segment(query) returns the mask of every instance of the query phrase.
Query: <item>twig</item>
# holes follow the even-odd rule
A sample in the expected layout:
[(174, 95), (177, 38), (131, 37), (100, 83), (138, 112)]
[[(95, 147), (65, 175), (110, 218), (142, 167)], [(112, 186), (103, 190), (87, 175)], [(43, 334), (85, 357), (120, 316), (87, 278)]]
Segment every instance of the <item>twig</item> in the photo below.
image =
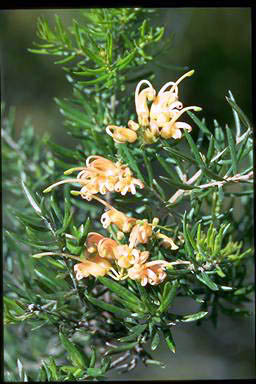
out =
[[(227, 183), (248, 181), (249, 180), (253, 179), (253, 171), (252, 171), (245, 175), (242, 175), (239, 173), (231, 177), (227, 177), (226, 179), (224, 175), (224, 181), (217, 181), (200, 185), (196, 186), (197, 188), (204, 189), (211, 187), (217, 186), (219, 187)], [(186, 193), (191, 193), (179, 188), (179, 190), (168, 200), (171, 204), (175, 203), (178, 198), (179, 197)], [(198, 179), (202, 172), (200, 169), (199, 171), (194, 174), (187, 182), (186, 184), (191, 184)]]
[[(185, 193), (185, 190), (181, 189), (179, 189), (168, 201), (168, 202), (173, 203), (181, 196)], [(195, 174), (185, 183), (189, 185), (193, 183), (201, 176), (202, 172), (201, 168), (200, 170), (195, 173)]]
[(240, 182), (247, 181), (251, 179), (253, 179), (253, 171), (252, 171), (245, 175), (243, 175), (239, 174), (239, 173), (231, 177), (228, 177), (222, 181), (218, 181), (200, 185), (196, 187), (199, 188), (204, 189), (209, 187), (218, 186), (218, 187), (230, 182)]

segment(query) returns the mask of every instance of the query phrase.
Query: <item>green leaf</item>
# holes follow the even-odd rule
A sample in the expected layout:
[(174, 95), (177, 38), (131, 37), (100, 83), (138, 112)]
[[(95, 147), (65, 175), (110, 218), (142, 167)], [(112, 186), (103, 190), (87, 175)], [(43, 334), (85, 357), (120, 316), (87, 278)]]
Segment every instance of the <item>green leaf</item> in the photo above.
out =
[(23, 367), (23, 365), (19, 359), (17, 359), (17, 362), (18, 372), (21, 382), (27, 382), (29, 381), (26, 373)]
[(51, 380), (54, 381), (58, 381), (59, 379), (57, 371), (57, 367), (54, 359), (51, 355), (49, 358), (49, 363), (47, 365), (49, 369), (51, 372)]
[(226, 99), (232, 108), (233, 109), (238, 113), (239, 117), (244, 124), (246, 126), (251, 129), (251, 125), (249, 120), (242, 110), (238, 106), (235, 102), (235, 101), (228, 97), (226, 97)]
[(71, 159), (73, 161), (81, 160), (85, 160), (82, 156), (78, 151), (69, 149), (60, 145), (54, 143), (48, 140), (46, 144), (50, 147), (55, 154), (59, 156), (65, 160), (69, 160)]
[(160, 368), (165, 368), (166, 366), (161, 362), (156, 360), (150, 359), (146, 359), (144, 363), (146, 365), (156, 365), (162, 367)]
[(166, 198), (165, 194), (163, 189), (156, 180), (157, 179), (153, 179), (153, 184), (155, 187), (155, 188), (158, 192), (163, 200), (167, 199)]
[(182, 316), (180, 320), (183, 322), (189, 322), (198, 320), (204, 317), (209, 313), (207, 312), (201, 311), (196, 313), (183, 316)]
[(197, 125), (206, 135), (210, 136), (212, 135), (211, 133), (204, 123), (198, 119), (198, 118), (195, 114), (190, 111), (187, 111), (188, 114)]
[(187, 249), (190, 259), (193, 259), (194, 257), (194, 251), (192, 246), (191, 245), (190, 238), (188, 234), (187, 224), (186, 220), (187, 220), (186, 216), (186, 212), (184, 213), (183, 224), (183, 231), (185, 242), (185, 248)]
[(194, 159), (186, 155), (185, 155), (182, 153), (181, 152), (169, 147), (163, 147), (163, 149), (172, 154), (174, 158), (182, 158), (180, 159), (185, 160), (191, 164), (191, 163), (193, 164), (197, 164), (197, 161)]
[(119, 340), (117, 341), (123, 342), (127, 342), (137, 340), (138, 336), (136, 334), (132, 334), (127, 336), (117, 339)]
[(106, 49), (108, 57), (109, 64), (110, 63), (112, 63), (112, 56), (113, 44), (113, 40), (112, 33), (110, 32), (107, 33), (106, 45)]
[(95, 366), (96, 360), (96, 348), (94, 347), (92, 347), (92, 351), (90, 361), (89, 368), (93, 368)]
[(58, 202), (55, 196), (55, 193), (53, 192), (50, 197), (51, 204), (51, 208), (53, 209), (60, 223), (64, 222), (63, 221), (63, 215), (61, 210), (58, 204)]
[(81, 48), (88, 57), (97, 64), (101, 66), (106, 64), (103, 58), (98, 54), (94, 54), (94, 52), (88, 48), (88, 44), (84, 44)]
[(88, 300), (93, 304), (97, 306), (106, 311), (108, 311), (114, 313), (118, 316), (123, 317), (129, 317), (131, 314), (131, 312), (127, 310), (116, 306), (112, 304), (109, 304), (101, 300), (98, 300), (94, 298), (89, 296), (90, 295), (85, 295)]
[(97, 84), (106, 80), (110, 77), (110, 74), (108, 73), (106, 74), (105, 74), (93, 80), (83, 81), (79, 81), (78, 84), (83, 85), (92, 85)]
[(191, 185), (187, 184), (178, 183), (174, 181), (170, 178), (165, 177), (163, 176), (159, 176), (159, 178), (163, 180), (168, 184), (171, 185), (169, 184), (173, 185), (178, 188), (184, 190), (186, 190), (201, 189), (196, 186)]
[(197, 279), (199, 280), (209, 288), (214, 291), (220, 290), (219, 289), (218, 285), (213, 282), (209, 276), (205, 272), (201, 272), (201, 273), (196, 275)]
[(144, 324), (139, 324), (131, 328), (129, 331), (137, 336), (139, 336), (142, 332), (143, 334), (144, 330), (148, 327), (148, 324), (146, 323)]
[(134, 327), (133, 327), (129, 330), (131, 333), (130, 335), (120, 338), (119, 341), (122, 342), (131, 341), (135, 339), (143, 333), (146, 328), (147, 328), (148, 324), (140, 324)]
[(136, 50), (138, 49), (134, 49), (133, 51), (128, 54), (128, 55), (123, 58), (122, 58), (115, 63), (115, 66), (119, 69), (117, 70), (121, 70), (125, 68), (126, 68), (133, 59), (135, 56)]
[[(236, 129), (236, 137), (240, 137), (241, 127), (239, 117), (237, 112), (233, 107), (232, 109), (234, 118)], [(233, 95), (230, 90), (228, 92), (231, 100), (235, 103), (236, 103), (235, 99), (234, 99)]]
[(106, 67), (104, 66), (99, 68), (93, 69), (88, 68), (83, 66), (82, 69), (84, 70), (80, 71), (73, 71), (72, 73), (77, 75), (94, 76), (98, 74), (100, 74), (106, 71)]
[(194, 155), (195, 159), (197, 163), (200, 168), (205, 168), (205, 165), (194, 141), (189, 133), (188, 134), (186, 130), (184, 130), (184, 135), (186, 138), (188, 142), (192, 152)]
[(211, 135), (207, 153), (206, 157), (209, 162), (210, 162), (213, 157), (215, 148), (215, 139), (213, 135)]
[(176, 280), (172, 282), (172, 285), (170, 282), (166, 282), (164, 288), (161, 304), (159, 308), (159, 312), (162, 313), (168, 310), (168, 309), (172, 303), (176, 295), (177, 290), (178, 286), (179, 285), (177, 280)]
[(122, 344), (119, 346), (114, 347), (108, 350), (105, 354), (105, 356), (106, 356), (119, 353), (125, 351), (129, 350), (134, 348), (138, 343), (136, 340), (135, 342), (124, 344)]
[(23, 244), (28, 245), (31, 247), (48, 250), (49, 248), (52, 250), (58, 250), (59, 248), (55, 241), (45, 242), (37, 242), (31, 239), (26, 239), (24, 238), (24, 234), (22, 235), (20, 235), (16, 233), (12, 233), (8, 231), (5, 231), (6, 235), (16, 242), (18, 241), (19, 242)]
[(236, 174), (237, 174), (238, 169), (237, 160), (237, 155), (236, 153), (237, 151), (234, 139), (230, 129), (227, 125), (226, 127), (227, 137), (228, 141), (229, 149), (231, 156), (232, 161), (232, 165), (233, 173)]
[(141, 308), (141, 307), (143, 304), (140, 299), (129, 290), (124, 287), (120, 284), (108, 278), (104, 277), (98, 277), (98, 280), (113, 292), (120, 297), (127, 301), (128, 301), (138, 307), (138, 309)]
[(151, 345), (151, 349), (152, 351), (156, 350), (160, 342), (160, 336), (158, 331), (155, 331), (155, 333), (152, 340)]
[(86, 239), (91, 228), (91, 221), (90, 217), (88, 217), (84, 225), (83, 223), (79, 228), (79, 245), (83, 245)]
[(93, 377), (97, 377), (102, 376), (102, 372), (101, 368), (94, 368), (91, 367), (87, 369), (87, 375)]
[(76, 346), (74, 342), (69, 341), (69, 340), (63, 333), (59, 332), (59, 336), (62, 343), (64, 347), (67, 351), (70, 359), (75, 366), (84, 370), (88, 366), (89, 362), (87, 356)]
[(143, 153), (143, 157), (145, 165), (147, 170), (149, 182), (150, 187), (152, 187), (153, 179), (153, 173), (151, 165), (147, 156), (146, 156), (144, 152)]
[(38, 215), (42, 216), (42, 212), (40, 207), (37, 201), (36, 200), (34, 193), (28, 189), (28, 188), (23, 181), (21, 181), (22, 187), (27, 198), (29, 202)]
[(130, 152), (126, 144), (118, 144), (116, 145), (121, 155), (125, 162), (127, 162), (129, 166), (136, 174), (138, 178), (145, 182), (145, 181), (141, 173), (133, 156)]
[[(63, 59), (55, 61), (54, 60), (54, 64), (64, 64), (69, 62), (75, 59), (76, 58), (76, 54), (72, 52), (69, 56), (67, 56)], [(35, 52), (33, 53), (39, 53), (37, 52), (33, 51)], [(41, 53), (43, 53), (42, 51)]]
[(58, 98), (54, 98), (55, 101), (59, 107), (62, 114), (67, 118), (68, 118), (77, 123), (82, 127), (85, 127), (90, 128), (92, 123), (91, 122), (87, 115), (83, 112), (76, 108), (74, 108), (67, 102), (58, 99)]
[(19, 210), (8, 205), (6, 205), (6, 209), (14, 216), (23, 224), (32, 228), (35, 230), (43, 232), (47, 232), (50, 230), (49, 229), (41, 225), (42, 223), (42, 219), (38, 218), (37, 216), (29, 215), (23, 213), (19, 211)]
[(162, 333), (164, 333), (164, 335), (168, 348), (174, 353), (176, 352), (176, 348), (174, 340), (172, 336), (172, 334), (170, 330), (166, 330)]

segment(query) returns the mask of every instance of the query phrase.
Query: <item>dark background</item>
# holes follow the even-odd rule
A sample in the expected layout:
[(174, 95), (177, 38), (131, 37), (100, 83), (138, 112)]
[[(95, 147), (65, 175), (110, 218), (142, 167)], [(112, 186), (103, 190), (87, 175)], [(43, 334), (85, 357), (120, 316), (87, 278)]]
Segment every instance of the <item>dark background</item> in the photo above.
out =
[[(173, 43), (168, 52), (163, 52), (159, 55), (158, 63), (172, 65), (174, 70), (157, 69), (153, 84), (157, 90), (166, 82), (177, 79), (184, 71), (177, 70), (174, 66), (187, 66), (196, 70), (194, 76), (185, 80), (179, 88), (181, 99), (185, 105), (197, 105), (203, 108), (201, 115), (205, 117), (210, 130), (215, 118), (223, 127), (227, 122), (232, 128), (233, 124), (232, 110), (225, 99), (230, 89), (238, 104), (251, 120), (252, 116), (251, 98), (252, 94), (251, 79), (251, 8), (168, 8), (160, 10), (160, 16), (154, 16), (154, 24), (166, 26), (166, 35), (174, 33)], [(39, 10), (19, 10), (1, 11), (0, 19), (1, 67), (1, 80), (2, 100), (9, 106), (16, 106), (17, 114), (16, 126), (18, 134), (25, 118), (30, 117), (39, 135), (46, 131), (51, 133), (57, 143), (72, 147), (77, 142), (66, 134), (63, 125), (63, 120), (53, 99), (55, 97), (61, 98), (72, 96), (72, 88), (65, 78), (65, 74), (59, 66), (53, 64), (54, 58), (43, 55), (36, 55), (28, 52), (27, 48), (33, 48), (32, 41), (39, 41), (35, 35), (37, 17), (44, 16), (53, 24), (54, 14), (60, 15), (65, 25), (70, 25), (73, 18), (80, 19), (79, 10)], [(231, 319), (220, 316), (220, 324), (217, 330), (207, 321), (200, 327), (188, 324), (175, 328), (173, 332), (177, 347), (176, 355), (171, 354), (164, 345), (160, 352), (155, 352), (152, 356), (165, 362), (168, 367), (164, 370), (157, 367), (141, 368), (122, 376), (116, 375), (112, 377), (117, 380), (176, 379), (243, 379), (255, 377), (254, 334), (254, 311), (251, 305), (251, 317), (246, 319)], [(19, 349), (26, 345), (28, 356), (35, 340), (40, 343), (40, 330), (31, 333), (26, 341), (20, 340), (13, 332), (13, 341), (18, 340), (7, 347), (6, 359), (17, 356)], [(177, 311), (198, 309), (186, 300), (177, 306)], [(47, 358), (48, 350), (42, 350), (43, 357)], [(25, 367), (29, 367), (29, 362), (24, 361)], [(7, 344), (12, 339), (8, 335)], [(42, 363), (38, 357), (38, 366)]]

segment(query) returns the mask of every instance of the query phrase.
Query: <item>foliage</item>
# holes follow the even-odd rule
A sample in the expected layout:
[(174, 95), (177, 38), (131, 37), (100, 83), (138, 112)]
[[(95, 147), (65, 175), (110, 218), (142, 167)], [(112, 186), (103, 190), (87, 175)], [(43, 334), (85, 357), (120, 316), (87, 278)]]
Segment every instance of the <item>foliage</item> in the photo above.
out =
[[(5, 204), (4, 214), (5, 310), (6, 338), (11, 338), (8, 328), (24, 326), (27, 330), (41, 329), (48, 339), (54, 339), (60, 348), (58, 352), (45, 357), (36, 376), (34, 371), (26, 373), (19, 357), (16, 370), (9, 354), (6, 365), (10, 373), (5, 380), (40, 381), (86, 380), (106, 378), (111, 368), (123, 371), (133, 369), (140, 360), (146, 365), (163, 365), (151, 357), (151, 351), (158, 349), (162, 335), (171, 352), (175, 353), (176, 348), (172, 333), (173, 327), (193, 321), (199, 324), (209, 318), (216, 326), (219, 312), (232, 316), (249, 315), (243, 306), (249, 299), (254, 287), (248, 279), (247, 267), (250, 263), (252, 230), (252, 129), (249, 121), (237, 104), (230, 91), (227, 99), (234, 116), (234, 128), (221, 127), (216, 120), (210, 128), (205, 121), (188, 110), (194, 126), (193, 135), (185, 131), (180, 139), (165, 139), (161, 137), (153, 144), (129, 143), (118, 144), (104, 131), (109, 124), (126, 125), (128, 120), (136, 118), (133, 109), (133, 100), (128, 91), (129, 83), (133, 86), (142, 78), (153, 79), (153, 72), (146, 67), (157, 60), (158, 52), (171, 41), (163, 39), (164, 27), (150, 27), (151, 9), (94, 9), (83, 12), (84, 23), (75, 21), (67, 31), (56, 15), (56, 28), (51, 28), (46, 20), (39, 19), (37, 35), (42, 41), (30, 52), (60, 56), (55, 63), (62, 66), (73, 87), (73, 97), (69, 100), (55, 100), (64, 118), (68, 134), (78, 139), (77, 147), (71, 150), (52, 142), (47, 133), (41, 138), (36, 137), (31, 122), (26, 121), (19, 137), (15, 138), (15, 110), (3, 111), (3, 185)], [(135, 176), (143, 182), (144, 188), (131, 195), (121, 196), (116, 192), (106, 194), (106, 201), (129, 216), (151, 223), (154, 217), (160, 218), (153, 231), (155, 235), (147, 243), (137, 246), (140, 251), (150, 250), (151, 260), (168, 260), (167, 277), (161, 284), (142, 286), (139, 281), (128, 279), (116, 281), (108, 277), (88, 277), (78, 281), (73, 270), (74, 262), (69, 256), (82, 261), (88, 232), (97, 231), (116, 240), (119, 233), (115, 224), (103, 230), (100, 219), (103, 209), (97, 201), (86, 201), (72, 195), (68, 184), (44, 196), (42, 190), (56, 181), (66, 169), (82, 166), (89, 155), (98, 155), (127, 164)], [(181, 297), (194, 299), (198, 310), (192, 313), (176, 314), (174, 302)], [(178, 249), (164, 248), (157, 237), (159, 231), (173, 240)], [(234, 209), (238, 199), (244, 213), (238, 218)], [(122, 242), (129, 241), (125, 233)]]

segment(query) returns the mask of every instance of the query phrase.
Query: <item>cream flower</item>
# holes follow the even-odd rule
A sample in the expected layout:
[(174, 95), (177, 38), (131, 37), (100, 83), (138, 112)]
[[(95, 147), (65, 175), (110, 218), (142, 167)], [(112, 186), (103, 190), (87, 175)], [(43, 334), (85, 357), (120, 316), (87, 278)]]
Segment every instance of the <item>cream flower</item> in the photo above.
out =
[(171, 250), (177, 250), (179, 247), (174, 243), (173, 239), (163, 234), (159, 233), (157, 233), (156, 236), (157, 238), (162, 239), (163, 239), (161, 243), (159, 244), (161, 245), (165, 248), (171, 248)]
[(131, 192), (132, 194), (136, 194), (136, 186), (140, 186), (140, 189), (144, 188), (144, 185), (141, 180), (134, 178), (130, 169), (129, 170), (128, 166), (124, 172), (119, 174), (119, 177), (117, 182), (115, 185), (115, 191), (121, 193), (121, 195), (125, 195), (127, 192)]
[(123, 232), (130, 232), (130, 231), (132, 227), (136, 222), (136, 218), (131, 218), (127, 216), (123, 213), (113, 208), (114, 209), (110, 209), (101, 216), (101, 222), (104, 228), (107, 228), (110, 224), (114, 224)]
[(164, 281), (167, 275), (165, 271), (164, 270), (165, 268), (168, 264), (168, 262), (163, 260), (157, 260), (153, 261), (141, 264), (141, 263), (136, 264), (132, 267), (128, 269), (128, 275), (131, 279), (135, 280), (139, 280), (142, 286), (144, 286), (148, 283), (152, 285), (157, 285)]
[[(115, 141), (119, 143), (123, 143), (127, 142), (134, 143), (137, 139), (136, 131), (141, 127), (143, 140), (146, 144), (153, 144), (157, 139), (160, 136), (166, 139), (172, 138), (177, 139), (181, 138), (182, 134), (181, 129), (185, 129), (189, 131), (193, 130), (189, 124), (182, 122), (177, 122), (177, 120), (185, 111), (190, 110), (198, 111), (202, 109), (195, 106), (183, 108), (183, 104), (178, 98), (178, 85), (184, 78), (192, 76), (195, 70), (191, 70), (180, 77), (176, 82), (170, 81), (165, 84), (160, 90), (157, 95), (155, 90), (150, 82), (146, 80), (142, 80), (137, 84), (135, 92), (135, 104), (139, 125), (131, 120), (127, 123), (129, 128), (119, 127), (112, 125), (106, 128), (107, 133), (112, 136)], [(141, 86), (144, 84), (148, 86), (141, 91)], [(152, 101), (151, 107), (148, 105), (148, 101)]]
[(116, 260), (117, 260), (117, 264), (122, 268), (127, 268), (131, 267), (131, 265), (139, 263), (143, 263), (147, 260), (149, 256), (149, 252), (147, 251), (140, 251), (136, 249), (132, 248), (126, 244), (124, 245), (120, 245), (116, 247), (114, 251)]
[[(149, 109), (147, 103), (147, 101), (151, 101), (155, 98), (156, 92), (152, 85), (149, 81), (145, 80), (141, 80), (137, 85), (135, 92), (135, 104), (136, 110), (138, 117), (139, 124), (143, 126), (148, 126), (149, 124)], [(141, 91), (140, 91), (142, 84), (146, 84), (149, 86)]]
[(100, 240), (97, 246), (98, 252), (100, 256), (100, 257), (105, 258), (112, 260), (116, 259), (115, 258), (115, 249), (118, 245), (118, 243), (114, 240), (110, 238), (104, 238)]
[(107, 134), (111, 136), (114, 140), (116, 142), (122, 144), (126, 142), (132, 143), (137, 140), (137, 135), (135, 131), (134, 133), (134, 130), (123, 127), (113, 126), (115, 125), (111, 125), (106, 128), (106, 130)]
[[(153, 102), (150, 109), (150, 120), (151, 126), (155, 122), (158, 127), (162, 127), (164, 123), (168, 122), (171, 116), (172, 110), (176, 109), (180, 110), (183, 106), (182, 104), (178, 99), (178, 85), (184, 78), (189, 77), (194, 74), (194, 70), (191, 70), (179, 78), (176, 82), (171, 82), (173, 81), (168, 82), (161, 88)], [(170, 90), (168, 92), (167, 89), (171, 86)]]
[(188, 124), (184, 122), (177, 122), (177, 120), (184, 112), (190, 110), (199, 111), (202, 109), (199, 107), (195, 106), (192, 106), (181, 109), (181, 111), (177, 110), (173, 110), (173, 116), (170, 120), (170, 121), (164, 123), (160, 132), (161, 137), (165, 138), (166, 139), (172, 138), (177, 139), (181, 138), (182, 134), (181, 130), (179, 129), (186, 129), (189, 133), (192, 129), (192, 127)]
[(76, 274), (76, 279), (79, 280), (90, 275), (95, 276), (93, 277), (103, 276), (107, 274), (111, 268), (111, 265), (109, 261), (100, 257), (101, 256), (97, 255), (95, 256), (89, 260), (85, 260), (81, 263), (79, 263), (74, 266), (74, 270)]
[(135, 246), (140, 243), (145, 244), (149, 241), (148, 240), (152, 235), (152, 224), (149, 224), (146, 220), (141, 223), (136, 224), (133, 228), (130, 235), (129, 240), (129, 246), (133, 248), (133, 247), (137, 247)]
[(77, 183), (82, 186), (81, 190), (72, 192), (73, 195), (81, 195), (81, 197), (90, 201), (95, 194), (99, 193), (103, 194), (114, 191), (119, 192), (124, 196), (127, 192), (136, 193), (136, 185), (143, 189), (144, 187), (143, 183), (138, 179), (134, 178), (130, 169), (125, 165), (118, 162), (115, 163), (100, 156), (90, 156), (86, 161), (86, 167), (81, 167), (71, 168), (63, 173), (67, 175), (75, 171), (80, 171), (76, 178), (62, 180), (50, 186), (43, 191), (45, 193), (50, 191), (58, 185), (66, 183)]

